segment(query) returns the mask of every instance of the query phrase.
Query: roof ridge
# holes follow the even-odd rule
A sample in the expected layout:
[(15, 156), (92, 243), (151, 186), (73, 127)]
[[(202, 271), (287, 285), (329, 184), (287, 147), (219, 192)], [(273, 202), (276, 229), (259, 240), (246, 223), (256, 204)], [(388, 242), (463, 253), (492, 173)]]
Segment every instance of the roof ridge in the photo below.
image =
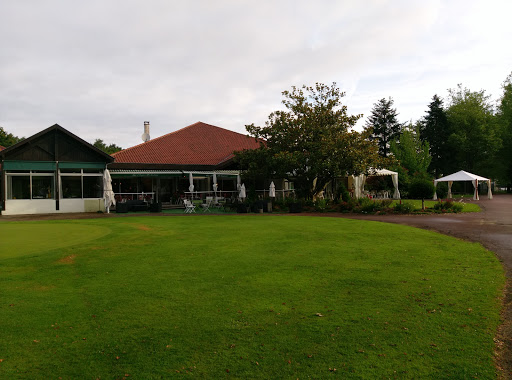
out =
[[(197, 122), (187, 126), (165, 134), (160, 136), (138, 144), (133, 146), (114, 153), (113, 152), (112, 156), (118, 155), (116, 154), (127, 151), (138, 147), (148, 143), (148, 142), (152, 142), (163, 138), (167, 136), (183, 130), (197, 124), (201, 123), (202, 122)], [(205, 124), (207, 123), (202, 123)]]
[(216, 126), (212, 124), (205, 123), (205, 122), (198, 121), (194, 123), (163, 135), (147, 141), (122, 150), (118, 152), (112, 154), (113, 157), (122, 152), (125, 152), (143, 145), (163, 138), (167, 136), (171, 135), (189, 128), (195, 126), (199, 124), (203, 124), (212, 127), (224, 130), (228, 132), (234, 133), (243, 136), (250, 137), (252, 136), (242, 134), (228, 129)]

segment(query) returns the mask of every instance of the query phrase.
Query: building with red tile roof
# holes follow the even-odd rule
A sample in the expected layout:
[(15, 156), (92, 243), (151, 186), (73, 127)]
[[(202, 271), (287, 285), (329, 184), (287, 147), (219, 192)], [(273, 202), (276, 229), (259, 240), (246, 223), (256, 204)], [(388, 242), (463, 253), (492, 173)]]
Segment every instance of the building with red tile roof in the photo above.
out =
[(6, 148), (0, 145), (0, 151), (4, 150)]
[[(116, 161), (108, 166), (113, 180), (113, 189), (120, 199), (133, 199), (133, 197), (150, 197), (160, 202), (171, 203), (184, 195), (198, 197), (205, 195), (221, 194), (228, 197), (239, 192), (237, 184), (240, 180), (240, 171), (234, 159), (234, 152), (249, 149), (257, 149), (261, 144), (253, 137), (201, 122), (197, 122), (186, 127), (112, 154)], [(149, 122), (144, 122), (144, 136), (149, 138)], [(216, 191), (213, 190), (213, 184), (217, 184)]]
[(197, 122), (186, 127), (113, 154), (116, 163), (110, 165), (112, 169), (128, 168), (137, 169), (161, 168), (210, 169), (224, 169), (232, 166), (235, 151), (247, 149), (255, 149), (259, 147), (259, 142), (253, 137), (201, 122)]

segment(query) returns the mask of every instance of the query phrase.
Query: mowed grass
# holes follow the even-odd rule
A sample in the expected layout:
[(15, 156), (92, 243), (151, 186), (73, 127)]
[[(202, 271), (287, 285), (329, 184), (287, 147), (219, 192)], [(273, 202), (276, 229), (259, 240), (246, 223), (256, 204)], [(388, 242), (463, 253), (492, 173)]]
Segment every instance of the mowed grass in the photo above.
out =
[[(462, 212), (480, 212), (481, 210), (480, 206), (478, 204), (472, 203), (468, 203), (464, 202), (463, 204), (463, 208)], [(402, 203), (409, 203), (413, 204), (414, 208), (417, 210), (421, 210), (422, 208), (422, 200), (408, 199), (404, 199), (403, 198)], [(433, 208), (435, 204), (439, 202), (440, 201), (426, 200), (424, 202), (425, 208)], [(401, 201), (395, 200), (392, 204), (394, 205), (399, 203)]]
[(495, 378), (493, 337), (500, 320), (500, 295), (504, 285), (504, 273), (496, 257), (477, 244), (463, 242), (435, 233), (392, 224), (332, 218), (254, 215), (232, 216), (201, 215), (177, 217), (133, 217), (86, 220), (0, 224), (1, 237), (7, 229), (10, 244), (24, 246), (24, 234), (12, 231), (54, 230), (79, 227), (84, 232), (109, 229), (110, 233), (87, 242), (72, 234), (60, 237), (70, 243), (52, 250), (42, 237), (40, 252), (15, 257), (1, 250), (0, 273), (0, 378), (142, 378), (163, 378), (187, 375), (194, 378), (353, 378)]
[(67, 246), (80, 244), (90, 240), (97, 239), (111, 232), (107, 226), (99, 226), (72, 224), (58, 225), (9, 223), (0, 226), (1, 235), (0, 242), (0, 259), (15, 257), (42, 252), (52, 249), (60, 248), (61, 249)]

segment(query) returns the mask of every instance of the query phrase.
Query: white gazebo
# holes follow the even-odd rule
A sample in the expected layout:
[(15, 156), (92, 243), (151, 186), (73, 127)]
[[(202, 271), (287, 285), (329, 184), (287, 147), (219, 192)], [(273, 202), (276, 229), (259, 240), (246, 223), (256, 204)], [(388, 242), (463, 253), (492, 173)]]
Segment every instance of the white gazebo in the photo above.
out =
[(366, 181), (367, 176), (382, 176), (391, 175), (394, 187), (393, 199), (400, 199), (400, 193), (398, 189), (398, 173), (387, 169), (378, 169), (370, 168), (368, 174), (369, 175), (362, 174), (355, 176), (352, 175), (352, 179), (354, 188), (354, 197), (359, 198), (363, 197), (364, 185)]
[[(491, 184), (491, 180), (487, 178), (483, 177), (461, 170), (461, 171), (434, 180), (434, 186), (436, 187), (438, 182), (448, 182), (448, 191), (447, 198), (452, 198), (451, 189), (452, 185), (454, 181), (469, 181), (473, 184), (474, 190), (473, 200), (479, 200), (478, 189), (478, 182), (487, 182), (488, 186), (488, 198), (492, 200)], [(434, 193), (434, 200), (437, 200), (437, 193)]]

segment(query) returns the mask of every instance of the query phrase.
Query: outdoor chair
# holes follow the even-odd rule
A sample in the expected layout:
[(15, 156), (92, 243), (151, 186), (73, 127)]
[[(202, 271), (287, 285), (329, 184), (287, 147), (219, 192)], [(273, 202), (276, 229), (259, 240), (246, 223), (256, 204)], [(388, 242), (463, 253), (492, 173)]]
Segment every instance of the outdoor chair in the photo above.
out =
[(206, 199), (205, 203), (201, 204), (202, 208), (203, 208), (203, 212), (211, 212), (210, 207), (211, 207), (213, 202), (213, 198), (211, 197), (206, 197)]
[(221, 210), (223, 209), (224, 199), (223, 197), (215, 197), (212, 201), (212, 203), (210, 207), (214, 209)]
[(196, 206), (189, 200), (188, 199), (184, 199), (183, 202), (185, 206), (185, 213), (195, 213)]

